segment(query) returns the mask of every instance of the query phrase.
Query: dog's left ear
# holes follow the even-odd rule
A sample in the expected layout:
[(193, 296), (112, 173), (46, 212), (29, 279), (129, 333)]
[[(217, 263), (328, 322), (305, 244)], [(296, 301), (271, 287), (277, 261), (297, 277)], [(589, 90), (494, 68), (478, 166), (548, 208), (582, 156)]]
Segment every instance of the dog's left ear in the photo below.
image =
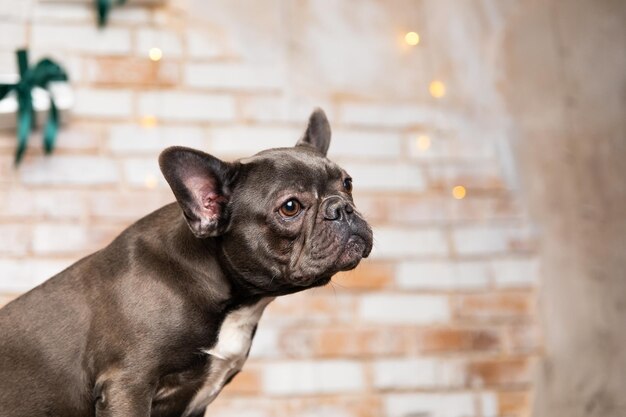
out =
[(331, 134), (331, 129), (327, 118), (323, 110), (317, 107), (310, 116), (307, 128), (302, 138), (297, 142), (296, 146), (309, 146), (316, 149), (325, 156), (326, 156), (330, 144)]
[(196, 237), (203, 238), (220, 235), (228, 229), (230, 217), (228, 206), (234, 179), (237, 173), (237, 168), (236, 164), (227, 163), (201, 151), (183, 147), (170, 147), (163, 151), (159, 157), (160, 168), (165, 178), (169, 184), (183, 212), (189, 226)]

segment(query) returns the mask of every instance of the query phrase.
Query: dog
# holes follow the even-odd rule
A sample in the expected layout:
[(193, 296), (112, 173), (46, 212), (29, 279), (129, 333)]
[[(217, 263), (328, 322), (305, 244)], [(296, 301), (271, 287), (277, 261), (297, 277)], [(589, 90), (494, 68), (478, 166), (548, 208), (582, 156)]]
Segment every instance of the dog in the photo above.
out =
[(181, 147), (166, 148), (159, 157), (159, 166), (177, 201), (142, 218), (120, 234), (109, 246), (83, 259), (0, 309), (0, 417), (69, 417), (86, 416), (109, 417), (203, 417), (206, 408), (242, 368), (264, 308), (276, 297), (327, 284), (336, 272), (353, 269), (372, 249), (373, 231), (355, 207), (352, 196), (352, 181), (347, 172), (326, 157), (332, 131), (323, 110), (317, 108), (311, 115), (304, 134), (293, 147), (266, 150), (247, 158), (228, 163), (198, 150)]

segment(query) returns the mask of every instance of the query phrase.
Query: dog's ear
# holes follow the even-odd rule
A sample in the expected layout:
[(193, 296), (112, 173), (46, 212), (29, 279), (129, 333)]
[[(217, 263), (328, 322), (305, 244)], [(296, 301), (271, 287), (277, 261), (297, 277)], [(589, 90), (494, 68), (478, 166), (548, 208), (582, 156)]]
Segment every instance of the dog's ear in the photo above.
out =
[(189, 226), (196, 237), (201, 238), (220, 235), (228, 230), (230, 213), (228, 207), (232, 186), (237, 173), (237, 168), (235, 164), (227, 163), (201, 151), (183, 147), (169, 147), (160, 154), (159, 161), (160, 168), (165, 178), (169, 184), (183, 212)]
[(309, 146), (314, 148), (324, 155), (326, 155), (330, 144), (331, 134), (331, 129), (327, 118), (323, 110), (319, 108), (316, 108), (311, 115), (305, 132), (302, 138), (297, 142), (296, 146)]

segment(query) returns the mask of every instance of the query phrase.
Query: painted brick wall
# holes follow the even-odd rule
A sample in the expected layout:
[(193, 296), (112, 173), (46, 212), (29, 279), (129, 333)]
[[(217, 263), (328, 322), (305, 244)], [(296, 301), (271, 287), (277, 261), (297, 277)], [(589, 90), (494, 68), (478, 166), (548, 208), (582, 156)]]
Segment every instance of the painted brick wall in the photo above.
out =
[[(109, 243), (125, 226), (173, 199), (159, 172), (155, 157), (168, 145), (188, 145), (231, 159), (274, 146), (289, 146), (296, 141), (313, 106), (325, 108), (335, 132), (330, 154), (354, 176), (356, 203), (375, 227), (374, 255), (354, 271), (338, 275), (331, 286), (277, 299), (268, 309), (262, 321), (246, 368), (211, 407), (211, 416), (438, 417), (520, 417), (529, 415), (531, 368), (541, 348), (535, 308), (538, 265), (535, 255), (536, 238), (523, 212), (508, 144), (511, 133), (498, 91), (500, 58), (504, 30), (519, 2), (392, 1), (328, 2), (170, 0), (165, 7), (142, 6), (134, 2), (113, 11), (108, 28), (96, 30), (90, 0), (0, 0), (0, 73), (15, 72), (13, 49), (27, 45), (35, 58), (47, 55), (64, 62), (72, 77), (77, 101), (72, 120), (62, 129), (54, 156), (43, 157), (38, 136), (32, 136), (26, 159), (18, 170), (11, 167), (16, 138), (12, 131), (0, 131), (0, 305), (7, 302), (83, 256)], [(417, 30), (422, 37), (419, 46), (409, 47), (401, 40), (407, 30)], [(428, 91), (432, 80), (445, 82), (446, 96), (434, 99)], [(148, 60), (148, 49), (159, 46), (164, 56), (158, 63)], [(466, 187), (467, 197), (457, 201), (450, 192), (457, 184)]]

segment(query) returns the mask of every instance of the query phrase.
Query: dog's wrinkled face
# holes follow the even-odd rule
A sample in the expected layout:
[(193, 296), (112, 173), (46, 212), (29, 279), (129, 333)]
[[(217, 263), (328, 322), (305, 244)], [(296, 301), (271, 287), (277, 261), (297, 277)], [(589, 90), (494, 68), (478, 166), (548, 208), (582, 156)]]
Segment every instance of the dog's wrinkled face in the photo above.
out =
[(160, 163), (164, 174), (171, 186), (195, 235), (201, 238), (218, 235), (221, 244), (222, 256), (228, 267), (255, 292), (266, 294), (283, 294), (327, 283), (335, 272), (354, 268), (363, 257), (367, 257), (372, 247), (372, 230), (355, 208), (352, 196), (352, 180), (348, 173), (325, 157), (330, 141), (330, 128), (323, 112), (317, 109), (311, 116), (306, 132), (295, 147), (266, 150), (252, 157), (232, 163), (225, 163), (207, 154), (184, 148), (170, 148), (162, 153)]
[[(269, 150), (257, 155), (244, 164), (242, 183), (238, 185), (233, 194), (230, 231), (223, 238), (225, 253), (233, 266), (241, 271), (263, 271), (263, 277), (273, 277), (272, 285), (307, 287), (326, 283), (335, 272), (354, 268), (363, 257), (370, 253), (373, 233), (363, 218), (355, 209), (351, 194), (352, 181), (348, 173), (313, 149), (303, 146), (293, 148)], [(253, 257), (237, 256), (243, 253), (254, 253)]]

